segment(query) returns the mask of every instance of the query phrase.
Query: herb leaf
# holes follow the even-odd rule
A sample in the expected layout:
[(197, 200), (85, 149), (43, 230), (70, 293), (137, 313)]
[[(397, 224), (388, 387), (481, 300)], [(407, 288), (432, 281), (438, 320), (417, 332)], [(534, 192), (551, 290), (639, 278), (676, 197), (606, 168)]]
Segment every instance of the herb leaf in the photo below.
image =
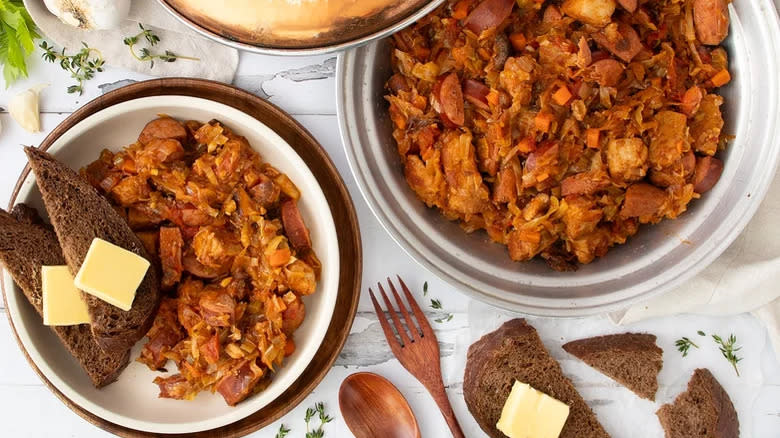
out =
[(681, 352), (683, 357), (686, 357), (691, 346), (692, 346), (698, 349), (700, 347), (692, 341), (688, 337), (683, 337), (675, 342), (675, 345), (680, 352)]
[(434, 309), (442, 309), (442, 307), (441, 303), (439, 299), (431, 299), (431, 302), (430, 307)]
[(725, 342), (719, 335), (712, 334), (712, 338), (719, 346), (719, 350), (723, 355), (732, 365), (737, 375), (740, 376), (738, 368), (738, 363), (743, 359), (735, 354), (742, 348), (736, 345), (736, 338), (734, 334), (731, 334)]
[(281, 424), (279, 430), (276, 435), (275, 438), (285, 438), (290, 431), (290, 429), (285, 427), (285, 425), (283, 424)]
[(7, 88), (19, 78), (27, 77), (28, 73), (25, 58), (34, 52), (34, 40), (40, 38), (32, 19), (20, 0), (0, 0), (0, 64), (3, 64), (3, 77)]
[(426, 280), (423, 285), (423, 288), (424, 296), (427, 296), (428, 290), (428, 283)]
[(702, 337), (706, 336), (706, 333), (701, 330), (699, 330), (698, 332), (697, 330), (697, 334), (700, 336), (704, 336)]
[(72, 79), (77, 81), (76, 85), (67, 86), (67, 93), (72, 94), (78, 93), (80, 96), (83, 92), (84, 82), (93, 78), (96, 72), (102, 72), (104, 69), (104, 60), (100, 51), (94, 48), (90, 48), (87, 44), (82, 42), (83, 48), (78, 52), (72, 55), (68, 55), (65, 48), (58, 52), (51, 46), (46, 41), (42, 41), (39, 47), (45, 52), (41, 55), (45, 61), (53, 63), (58, 62), (61, 68), (69, 73)]
[(452, 320), (454, 315), (452, 313), (448, 313), (447, 316), (440, 318), (434, 320), (435, 322), (440, 323), (448, 322)]
[[(305, 438), (323, 438), (325, 433), (323, 427), (323, 426), (334, 419), (326, 413), (324, 403), (320, 402), (316, 403), (314, 408), (308, 408), (305, 415), (306, 429)], [(310, 429), (310, 422), (316, 414), (320, 422), (319, 426), (315, 429)]]
[(162, 54), (153, 53), (147, 48), (142, 48), (139, 53), (136, 53), (135, 47), (138, 42), (140, 37), (143, 37), (150, 46), (155, 46), (160, 42), (160, 38), (150, 29), (146, 29), (143, 24), (139, 23), (140, 32), (138, 34), (124, 38), (123, 43), (128, 46), (131, 54), (134, 58), (141, 62), (150, 62), (150, 68), (154, 68), (154, 60), (158, 59), (164, 62), (173, 62), (178, 59), (182, 59), (195, 61), (199, 61), (199, 58), (178, 55), (171, 51), (167, 50)]

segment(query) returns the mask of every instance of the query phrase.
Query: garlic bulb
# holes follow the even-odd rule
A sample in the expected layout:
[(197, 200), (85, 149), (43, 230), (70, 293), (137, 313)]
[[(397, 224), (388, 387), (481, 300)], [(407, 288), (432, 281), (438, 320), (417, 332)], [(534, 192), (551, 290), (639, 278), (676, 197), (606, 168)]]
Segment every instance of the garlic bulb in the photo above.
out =
[(11, 116), (23, 129), (33, 133), (40, 131), (39, 98), (39, 92), (49, 84), (42, 84), (20, 93), (11, 98), (9, 102), (8, 109)]
[(44, 0), (47, 9), (55, 15), (63, 22), (69, 25), (87, 30), (98, 29), (109, 29), (118, 28), (123, 20), (127, 17), (130, 6), (130, 0)]

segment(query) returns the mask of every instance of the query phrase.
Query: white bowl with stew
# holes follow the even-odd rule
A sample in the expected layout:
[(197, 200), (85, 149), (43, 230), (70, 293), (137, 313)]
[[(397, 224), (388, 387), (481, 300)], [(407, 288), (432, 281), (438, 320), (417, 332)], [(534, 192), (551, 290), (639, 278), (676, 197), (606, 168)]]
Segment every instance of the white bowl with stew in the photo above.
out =
[[(146, 123), (163, 113), (180, 120), (194, 120), (205, 122), (215, 118), (238, 134), (246, 137), (250, 145), (266, 161), (288, 176), (302, 193), (298, 206), (311, 234), (314, 249), (322, 264), (322, 273), (315, 293), (303, 298), (307, 316), (295, 334), (296, 350), (273, 375), (271, 382), (265, 389), (249, 397), (234, 407), (228, 406), (218, 393), (202, 392), (192, 401), (158, 398), (159, 388), (153, 382), (154, 378), (178, 372), (174, 363), (168, 362), (167, 373), (154, 372), (136, 360), (146, 338), (137, 343), (131, 354), (131, 362), (115, 382), (101, 389), (94, 388), (86, 375), (27, 301), (6, 270), (2, 273), (8, 310), (20, 343), (41, 375), (72, 408), (83, 415), (100, 417), (100, 427), (127, 434), (128, 430), (158, 434), (195, 432), (218, 428), (249, 416), (275, 400), (303, 373), (320, 347), (330, 324), (339, 290), (339, 242), (328, 202), (319, 183), (304, 161), (286, 141), (272, 129), (246, 113), (228, 105), (199, 97), (172, 95), (162, 95), (127, 100), (91, 114), (60, 135), (47, 150), (73, 169), (78, 169), (95, 160), (104, 148), (116, 151), (134, 142)], [(14, 202), (29, 204), (46, 216), (41, 197), (31, 172), (22, 183)], [(252, 430), (252, 424), (247, 424), (245, 433)], [(126, 429), (116, 429), (113, 424)]]
[(740, 233), (757, 209), (775, 174), (780, 153), (780, 81), (780, 32), (777, 13), (771, 0), (736, 1), (730, 4), (730, 31), (724, 45), (728, 53), (733, 81), (718, 91), (724, 98), (724, 131), (736, 136), (719, 155), (725, 165), (720, 181), (700, 199), (691, 202), (687, 212), (676, 219), (642, 227), (626, 244), (612, 247), (607, 255), (579, 268), (576, 272), (554, 272), (543, 261), (511, 262), (504, 246), (492, 243), (484, 231), (466, 234), (457, 223), (447, 221), (438, 210), (427, 208), (407, 185), (393, 136), (384, 86), (391, 74), (389, 40), (382, 40), (342, 53), (337, 63), (337, 103), (342, 137), (350, 166), (368, 205), (393, 238), (418, 262), (458, 289), (475, 298), (514, 311), (543, 316), (573, 316), (594, 314), (621, 308), (669, 290), (696, 275), (720, 255)]

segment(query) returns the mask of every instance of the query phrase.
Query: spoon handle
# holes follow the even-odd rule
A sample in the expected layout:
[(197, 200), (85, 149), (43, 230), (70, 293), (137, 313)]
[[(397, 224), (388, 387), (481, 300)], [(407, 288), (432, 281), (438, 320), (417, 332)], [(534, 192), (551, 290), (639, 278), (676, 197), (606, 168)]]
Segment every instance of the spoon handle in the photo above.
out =
[(428, 388), (431, 395), (438, 406), (454, 438), (466, 438), (456, 418), (444, 388), (443, 382), (440, 382), (436, 388)]

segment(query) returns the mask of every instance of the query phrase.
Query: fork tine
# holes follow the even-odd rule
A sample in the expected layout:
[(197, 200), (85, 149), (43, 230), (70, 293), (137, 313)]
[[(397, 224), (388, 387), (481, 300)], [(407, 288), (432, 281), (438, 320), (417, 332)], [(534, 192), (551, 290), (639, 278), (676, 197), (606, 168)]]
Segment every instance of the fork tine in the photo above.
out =
[(379, 321), (388, 343), (390, 346), (392, 351), (394, 352), (401, 347), (391, 328), (372, 290), (369, 287), (369, 294)]
[(385, 292), (381, 284), (382, 283), (377, 283), (378, 287), (386, 305), (389, 313), (397, 331), (404, 345), (410, 344), (411, 341), (399, 318)]
[(423, 312), (414, 298), (406, 285), (399, 275), (396, 276), (398, 280), (410, 306), (413, 311), (418, 322), (421, 330), (424, 335), (429, 336), (435, 336), (433, 330)]
[(394, 285), (389, 277), (387, 277), (388, 284), (403, 316), (406, 322), (408, 328), (412, 335), (415, 340), (419, 340), (421, 336), (421, 332), (418, 328), (414, 323), (411, 316), (408, 311), (397, 291)]

